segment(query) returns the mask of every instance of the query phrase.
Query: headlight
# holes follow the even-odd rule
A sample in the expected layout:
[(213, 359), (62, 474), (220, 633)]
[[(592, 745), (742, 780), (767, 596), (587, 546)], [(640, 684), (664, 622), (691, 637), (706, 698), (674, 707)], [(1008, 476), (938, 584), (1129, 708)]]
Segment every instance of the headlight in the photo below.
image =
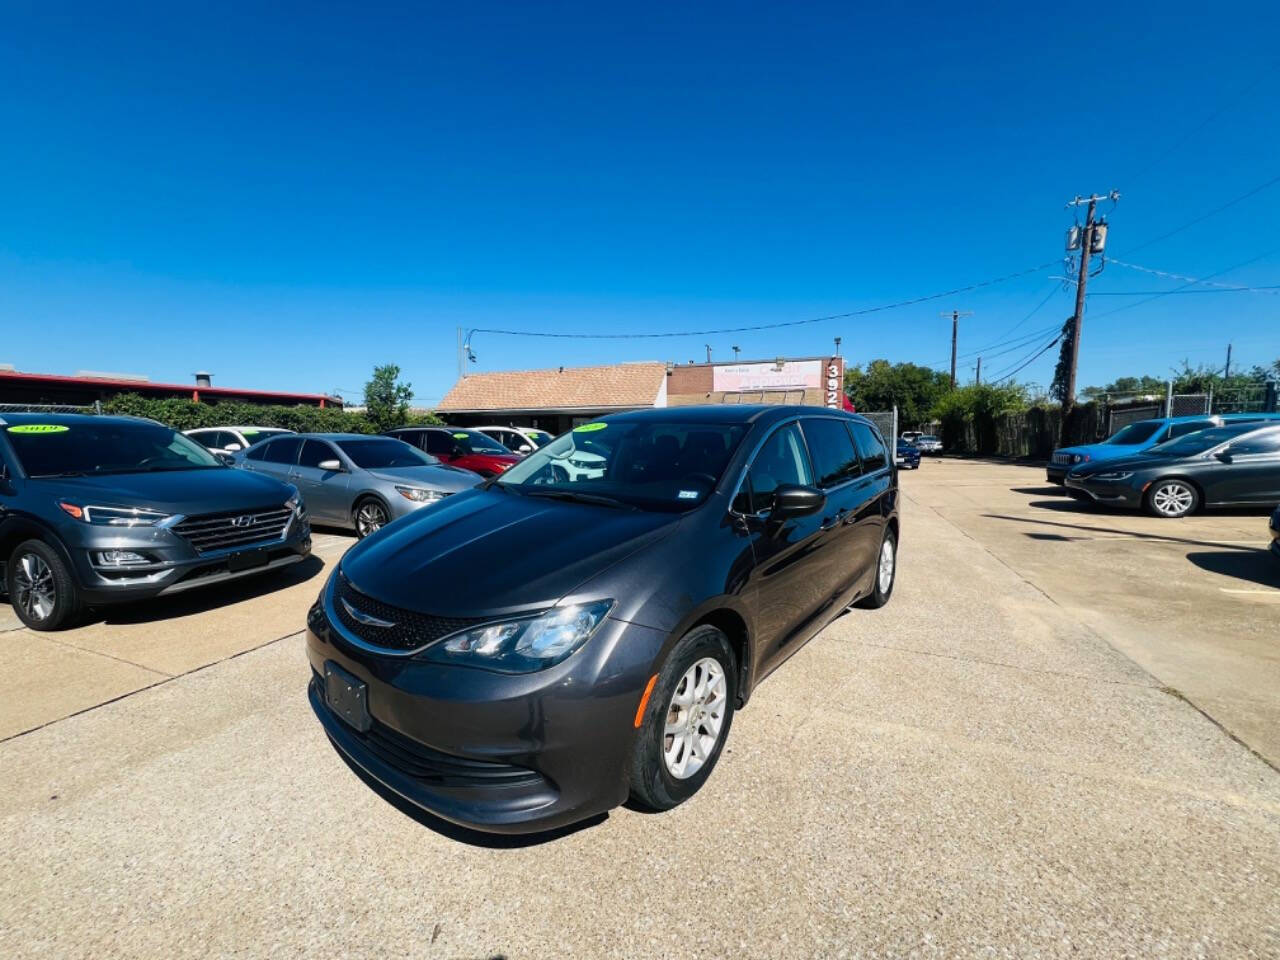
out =
[(1129, 479), (1133, 476), (1133, 472), (1129, 471), (1110, 471), (1092, 474), (1092, 479), (1104, 481), (1120, 481)]
[(1089, 461), (1090, 459), (1090, 455), (1072, 454), (1070, 459), (1073, 464)]
[(291, 494), (284, 505), (293, 511), (295, 517), (300, 518), (304, 516), (306, 511), (305, 504), (298, 489), (292, 485), (287, 485)]
[(58, 505), (63, 511), (74, 518), (90, 524), (124, 527), (151, 526), (167, 519), (168, 515), (158, 511), (135, 508), (123, 508), (87, 505), (83, 506), (73, 503), (60, 501)]
[(534, 617), (493, 623), (460, 633), (426, 648), (419, 656), (435, 661), (486, 667), (503, 672), (526, 673), (549, 667), (563, 660), (583, 645), (596, 631), (614, 604), (613, 599), (554, 608)]
[(422, 488), (402, 486), (395, 486), (397, 492), (405, 498), (413, 502), (428, 503), (443, 499), (447, 494), (441, 491)]

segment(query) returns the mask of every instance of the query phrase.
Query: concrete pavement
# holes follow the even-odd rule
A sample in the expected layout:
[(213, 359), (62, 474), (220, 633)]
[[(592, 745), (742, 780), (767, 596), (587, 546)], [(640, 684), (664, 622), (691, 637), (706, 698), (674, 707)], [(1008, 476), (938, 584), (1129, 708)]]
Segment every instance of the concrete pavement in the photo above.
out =
[[(1051, 598), (1008, 562), (934, 508), (929, 464), (905, 478), (904, 537), (896, 596), (887, 608), (844, 615), (770, 678), (735, 722), (723, 762), (698, 797), (666, 815), (617, 810), (600, 823), (530, 846), (485, 845), (407, 815), (366, 787), (330, 748), (305, 703), (307, 665), (296, 633), (1, 743), (0, 956), (26, 957), (338, 955), (372, 957), (1197, 956), (1280, 956), (1280, 775), (1113, 645), (1112, 638)], [(300, 625), (314, 582), (282, 590), (268, 608)], [(145, 666), (175, 665), (157, 650)]]

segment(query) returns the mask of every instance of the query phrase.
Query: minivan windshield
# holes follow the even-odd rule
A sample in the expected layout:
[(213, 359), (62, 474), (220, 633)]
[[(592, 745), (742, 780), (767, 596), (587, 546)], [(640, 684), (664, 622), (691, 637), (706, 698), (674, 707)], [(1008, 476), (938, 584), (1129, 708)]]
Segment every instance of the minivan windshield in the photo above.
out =
[(358, 467), (364, 469), (379, 469), (433, 465), (439, 464), (439, 460), (426, 454), (403, 441), (389, 437), (385, 438), (353, 439), (337, 441), (337, 445), (352, 461)]
[(1108, 444), (1129, 445), (1135, 445), (1145, 442), (1153, 437), (1156, 432), (1164, 425), (1162, 421), (1139, 421), (1128, 425), (1103, 442)]
[(1212, 428), (1199, 431), (1156, 445), (1141, 452), (1145, 455), (1169, 457), (1185, 457), (1197, 455), (1243, 434), (1259, 429), (1257, 423), (1244, 423), (1236, 425)]
[(225, 468), (205, 447), (174, 430), (154, 422), (86, 418), (82, 421), (14, 424), (6, 427), (6, 436), (24, 472), (33, 478)]
[(745, 424), (678, 422), (637, 419), (584, 423), (539, 449), (501, 475), (496, 482), (503, 487), (533, 496), (546, 496), (660, 511), (683, 511), (700, 505), (716, 486), (730, 458), (748, 430)]

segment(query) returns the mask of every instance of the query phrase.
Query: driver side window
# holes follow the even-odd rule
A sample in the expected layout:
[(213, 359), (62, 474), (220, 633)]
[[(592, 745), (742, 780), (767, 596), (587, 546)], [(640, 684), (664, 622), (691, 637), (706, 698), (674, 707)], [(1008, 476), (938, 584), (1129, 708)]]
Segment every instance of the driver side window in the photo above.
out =
[(797, 424), (791, 423), (777, 429), (765, 442), (755, 456), (734, 499), (733, 510), (744, 515), (753, 515), (772, 509), (775, 490), (782, 484), (812, 485), (813, 479), (808, 454)]

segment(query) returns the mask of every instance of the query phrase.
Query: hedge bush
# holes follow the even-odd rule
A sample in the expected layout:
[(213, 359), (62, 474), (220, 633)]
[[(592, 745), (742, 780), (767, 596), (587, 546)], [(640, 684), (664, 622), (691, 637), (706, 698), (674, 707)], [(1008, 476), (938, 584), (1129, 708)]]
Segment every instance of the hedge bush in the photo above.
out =
[[(235, 425), (246, 425), (283, 428), (302, 433), (350, 433), (371, 434), (379, 432), (364, 414), (330, 407), (263, 405), (242, 402), (213, 400), (197, 403), (181, 398), (154, 398), (131, 393), (118, 395), (102, 404), (103, 413), (145, 417), (161, 422), (178, 430)], [(406, 416), (405, 424), (441, 424), (441, 420), (432, 414)]]

